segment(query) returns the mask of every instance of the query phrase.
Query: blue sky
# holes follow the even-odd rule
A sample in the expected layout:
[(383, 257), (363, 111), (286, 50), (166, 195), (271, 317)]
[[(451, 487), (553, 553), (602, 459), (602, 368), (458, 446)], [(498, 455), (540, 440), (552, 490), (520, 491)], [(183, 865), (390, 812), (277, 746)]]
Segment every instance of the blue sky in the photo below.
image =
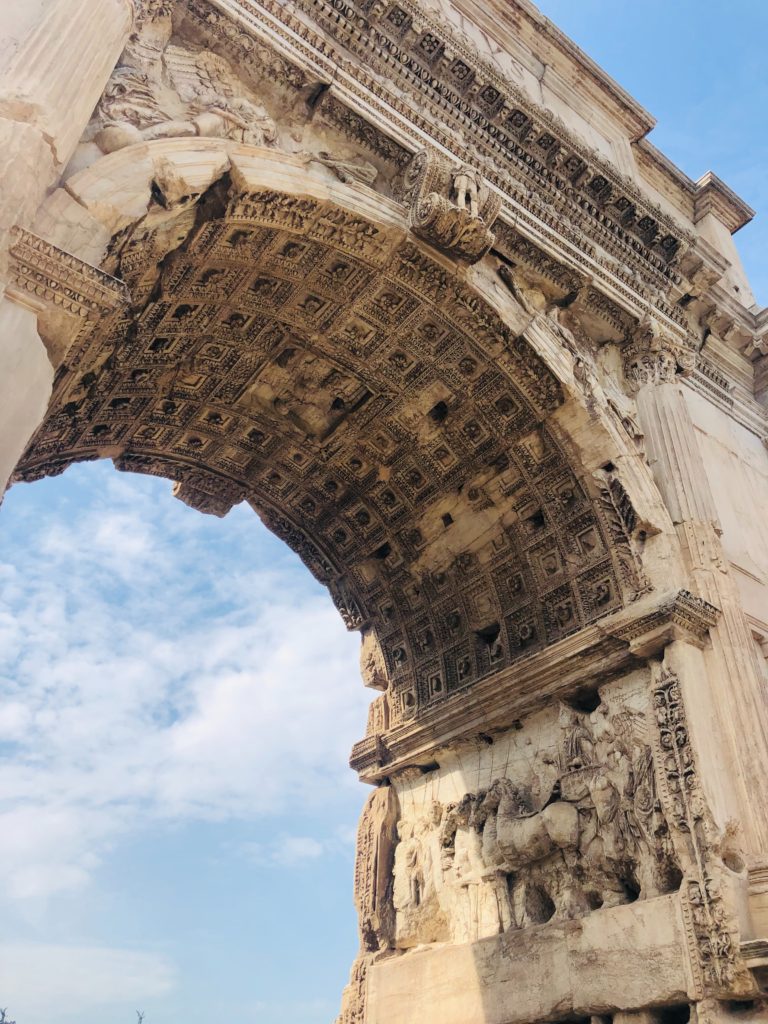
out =
[(755, 219), (735, 236), (759, 306), (768, 305), (768, 172), (768, 76), (765, 59), (765, 40), (768, 36), (768, 4), (761, 0), (730, 0), (726, 3), (709, 0), (542, 0), (536, 5), (648, 110), (658, 121), (649, 139), (694, 180), (711, 169), (757, 212)]
[[(199, 515), (171, 498), (168, 482), (119, 474), (107, 463), (78, 466), (61, 477), (11, 489), (0, 512), (0, 913), (0, 1001), (20, 1024), (132, 1024), (135, 1007), (146, 1009), (148, 1024), (202, 1024), (216, 1018), (234, 1024), (331, 1024), (357, 943), (351, 899), (354, 828), (365, 793), (345, 764), (349, 748), (363, 733), (368, 694), (358, 682), (358, 637), (346, 633), (328, 598), (295, 558), (241, 505), (223, 521)], [(759, 217), (738, 236), (759, 302), (768, 302), (768, 270), (762, 257), (768, 211), (766, 116), (768, 88), (763, 67), (768, 5), (742, 2), (551, 0), (540, 7), (659, 119), (652, 140), (694, 178), (711, 167), (758, 210)]]
[(329, 599), (285, 546), (263, 529), (247, 506), (236, 507), (225, 522), (196, 513), (171, 497), (169, 482), (119, 474), (106, 462), (75, 467), (59, 478), (13, 488), (3, 504), (0, 549), (0, 748), (0, 920), (0, 1000), (21, 1024), (99, 1024), (134, 1020), (134, 1007), (146, 1009), (148, 1022), (201, 1024), (217, 1015), (236, 1024), (324, 1024), (333, 1019), (356, 945), (351, 886), (355, 821), (365, 792), (345, 765), (350, 746), (363, 734), (368, 694), (358, 681), (358, 637), (347, 633)]

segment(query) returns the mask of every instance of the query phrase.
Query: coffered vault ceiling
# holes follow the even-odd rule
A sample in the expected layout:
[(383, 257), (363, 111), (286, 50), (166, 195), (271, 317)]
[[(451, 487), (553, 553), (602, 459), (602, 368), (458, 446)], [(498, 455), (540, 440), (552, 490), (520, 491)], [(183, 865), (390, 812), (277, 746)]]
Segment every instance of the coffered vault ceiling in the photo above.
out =
[(107, 267), (130, 288), (131, 304), (77, 345), (59, 372), (53, 404), (18, 470), (18, 479), (35, 479), (83, 459), (111, 457), (119, 468), (170, 477), (178, 497), (203, 511), (221, 515), (245, 498), (327, 586), (349, 627), (373, 630), (382, 649), (395, 721), (620, 606), (643, 586), (630, 546), (607, 536), (617, 521), (610, 489), (588, 485), (549, 415), (565, 401), (559, 383), (530, 347), (475, 290), (392, 222), (396, 204), (382, 200), (390, 223), (377, 223), (337, 204), (266, 188), (242, 192), (226, 176), (196, 201), (185, 196), (170, 213), (158, 194), (154, 223), (151, 215), (115, 236)]

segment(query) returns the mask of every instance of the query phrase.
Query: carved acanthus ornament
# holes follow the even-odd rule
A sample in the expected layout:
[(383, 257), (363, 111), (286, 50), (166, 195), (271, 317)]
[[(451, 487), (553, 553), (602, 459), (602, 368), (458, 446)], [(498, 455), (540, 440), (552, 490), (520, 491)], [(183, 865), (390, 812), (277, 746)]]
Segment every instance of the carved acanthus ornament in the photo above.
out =
[[(655, 472), (691, 496), (678, 464), (694, 475), (682, 389), (663, 385), (694, 375), (722, 407), (731, 395), (717, 346), (747, 346), (742, 317), (709, 300), (726, 268), (601, 158), (478, 56), (472, 43), (409, 0), (238, 0), (238, 4), (142, 0), (134, 32), (90, 122), (65, 197), (110, 230), (104, 266), (125, 284), (21, 230), (11, 246), (12, 294), (87, 321), (58, 373), (48, 413), (17, 468), (16, 480), (54, 475), (72, 463), (107, 456), (117, 468), (170, 478), (181, 502), (218, 517), (245, 500), (327, 588), (347, 628), (360, 631), (362, 680), (377, 692), (349, 763), (373, 789), (358, 829), (354, 888), (362, 945), (344, 999), (341, 1024), (389, 1023), (387, 1012), (366, 1010), (383, 966), (402, 963), (419, 978), (418, 960), (471, 942), (494, 972), (526, 971), (522, 987), (541, 988), (527, 943), (570, 979), (560, 1003), (516, 1020), (594, 1020), (620, 996), (584, 997), (595, 935), (626, 936), (630, 955), (662, 949), (681, 967), (658, 1007), (689, 997), (751, 995), (754, 988), (741, 960), (723, 844), (703, 795), (712, 791), (694, 756), (678, 678), (659, 665), (673, 663), (672, 647), (704, 665), (730, 612), (727, 593), (701, 585), (726, 563), (709, 560), (706, 577), (690, 575), (667, 522), (686, 523), (637, 453), (642, 441)], [(134, 213), (105, 214), (99, 164)], [(753, 961), (766, 946), (746, 938)], [(715, 522), (703, 501), (697, 522)]]
[(615, 473), (602, 470), (596, 477), (599, 491), (599, 500), (605, 518), (608, 523), (614, 545), (618, 555), (623, 577), (628, 588), (632, 590), (636, 598), (646, 591), (650, 589), (650, 583), (643, 568), (641, 556), (642, 546), (637, 514), (621, 481)]
[[(693, 239), (666, 211), (651, 205), (636, 185), (579, 140), (556, 116), (535, 106), (516, 84), (478, 54), (475, 44), (455, 27), (414, 3), (381, 5), (323, 0), (304, 0), (292, 6), (272, 0), (241, 0), (248, 29), (228, 12), (212, 8), (202, 0), (188, 0), (176, 29), (193, 30), (195, 45), (181, 47), (193, 54), (202, 39), (223, 56), (214, 70), (212, 88), (221, 101), (209, 107), (203, 102), (211, 90), (204, 73), (189, 102), (180, 102), (173, 75), (173, 45), (162, 98), (140, 132), (217, 134), (231, 139), (262, 137), (264, 144), (273, 144), (260, 98), (264, 79), (312, 99), (313, 116), (401, 172), (429, 135), (455, 170), (467, 166), (502, 197), (504, 206), (494, 231), (499, 246), (511, 231), (535, 261), (549, 263), (549, 273), (563, 280), (575, 269), (591, 282), (584, 306), (621, 338), (627, 338), (648, 309), (672, 330), (697, 331), (705, 303), (719, 308), (727, 262), (700, 238)], [(455, 192), (448, 188), (439, 202), (429, 201), (423, 211), (439, 234), (460, 248), (464, 237), (472, 259), (480, 240), (465, 236)], [(170, 5), (166, 4), (143, 4), (157, 12), (141, 19), (143, 41), (134, 45), (164, 66), (162, 32)], [(249, 101), (248, 116), (219, 119), (226, 106), (234, 69), (245, 81), (239, 93)], [(712, 391), (712, 377), (705, 369), (689, 374), (692, 386)], [(741, 315), (738, 328), (745, 351), (750, 351), (754, 333)], [(119, 120), (110, 145), (136, 135)], [(737, 412), (753, 429), (755, 416), (736, 402)], [(336, 78), (340, 66), (346, 74), (344, 85)], [(721, 400), (734, 407), (726, 392), (720, 389)]]
[(673, 382), (681, 376), (686, 376), (692, 373), (696, 367), (697, 353), (695, 345), (687, 338), (673, 337), (664, 331), (655, 320), (647, 318), (636, 329), (630, 342), (622, 352), (625, 378), (631, 390), (636, 391), (642, 387)]

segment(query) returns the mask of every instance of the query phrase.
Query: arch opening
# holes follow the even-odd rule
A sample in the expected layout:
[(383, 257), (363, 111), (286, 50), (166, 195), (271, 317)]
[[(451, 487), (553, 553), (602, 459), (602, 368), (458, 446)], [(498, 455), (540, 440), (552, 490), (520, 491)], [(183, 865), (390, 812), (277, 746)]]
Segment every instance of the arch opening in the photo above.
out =
[[(34, 480), (86, 459), (109, 457), (119, 469), (169, 477), (177, 497), (204, 512), (223, 516), (237, 501), (248, 500), (269, 528), (289, 544), (330, 592), (348, 627), (361, 630), (378, 649), (365, 682), (386, 690), (387, 719), (393, 726), (626, 604), (644, 588), (640, 571), (611, 544), (605, 503), (554, 415), (566, 399), (560, 382), (524, 336), (529, 318), (520, 306), (500, 314), (481, 270), (458, 267), (408, 236), (401, 207), (360, 185), (329, 185), (324, 167), (309, 171), (301, 161), (246, 147), (230, 147), (226, 170), (218, 140), (197, 141), (195, 180), (177, 186), (178, 202), (162, 194), (157, 167), (191, 175), (187, 140), (166, 140), (113, 153), (73, 179), (81, 200), (116, 224), (103, 265), (131, 291), (129, 304), (71, 345), (59, 368), (50, 409), (17, 468), (16, 480)], [(115, 215), (128, 194), (133, 209), (139, 188), (145, 189), (146, 210), (139, 218)], [(107, 171), (112, 192), (103, 195)]]

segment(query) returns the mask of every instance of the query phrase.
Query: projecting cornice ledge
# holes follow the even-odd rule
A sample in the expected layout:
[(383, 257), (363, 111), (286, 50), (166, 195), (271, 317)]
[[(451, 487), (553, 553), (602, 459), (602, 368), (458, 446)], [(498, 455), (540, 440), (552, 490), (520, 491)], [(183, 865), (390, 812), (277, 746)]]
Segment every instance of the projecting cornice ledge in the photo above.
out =
[(349, 762), (364, 782), (375, 783), (405, 767), (433, 764), (437, 750), (447, 743), (508, 728), (518, 720), (556, 699), (565, 699), (588, 686), (593, 687), (651, 657), (661, 654), (668, 644), (679, 639), (702, 647), (720, 614), (718, 609), (686, 590), (661, 594), (654, 594), (559, 641), (508, 668), (483, 678), (467, 688), (450, 694), (443, 703), (421, 713), (418, 717), (383, 734), (370, 735), (354, 745)]
[(94, 321), (128, 304), (129, 294), (125, 284), (29, 231), (17, 226), (12, 230), (10, 252), (10, 284), (7, 292), (18, 301), (39, 311), (51, 309), (73, 316)]
[(753, 219), (755, 211), (746, 203), (715, 174), (709, 170), (696, 183), (696, 190), (694, 198), (694, 222), (698, 223), (707, 213), (712, 213), (733, 234)]

